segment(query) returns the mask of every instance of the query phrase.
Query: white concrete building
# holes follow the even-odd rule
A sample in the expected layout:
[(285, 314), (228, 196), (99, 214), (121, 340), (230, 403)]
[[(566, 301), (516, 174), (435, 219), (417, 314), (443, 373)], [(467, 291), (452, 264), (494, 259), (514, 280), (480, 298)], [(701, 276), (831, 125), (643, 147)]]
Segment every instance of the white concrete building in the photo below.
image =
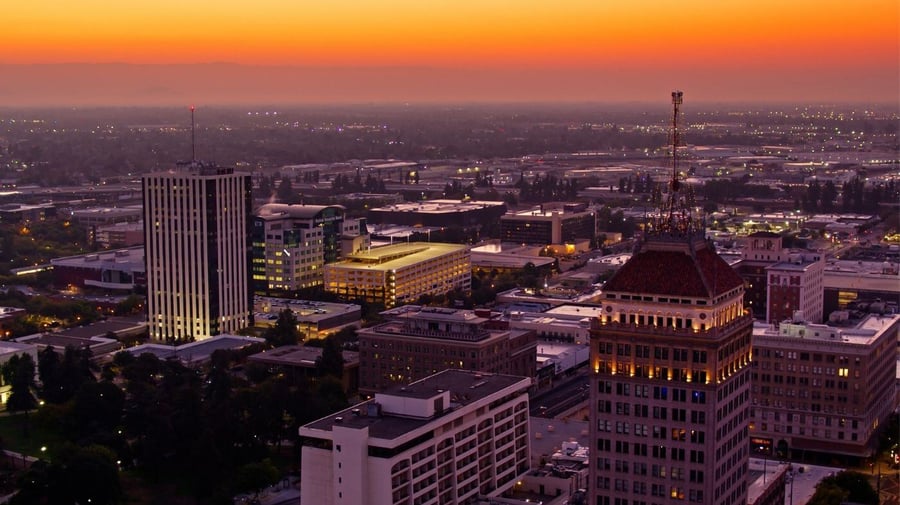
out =
[(445, 505), (469, 503), (479, 496), (497, 496), (510, 488), (529, 470), (528, 402), (527, 389), (531, 383), (528, 378), (454, 370), (447, 370), (419, 381), (378, 394), (373, 399), (301, 427), (299, 433), (305, 441), (302, 451), (301, 502), (322, 505)]

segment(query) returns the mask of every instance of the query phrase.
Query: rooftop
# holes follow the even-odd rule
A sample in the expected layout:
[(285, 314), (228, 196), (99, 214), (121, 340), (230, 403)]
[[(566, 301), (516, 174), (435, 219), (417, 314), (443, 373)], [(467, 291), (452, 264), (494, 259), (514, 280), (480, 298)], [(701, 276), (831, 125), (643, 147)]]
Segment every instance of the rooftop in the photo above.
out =
[(322, 302), (316, 301), (269, 297), (254, 297), (254, 309), (256, 324), (260, 326), (272, 324), (278, 319), (279, 313), (285, 309), (290, 309), (298, 320), (298, 322), (316, 322), (339, 315), (356, 312), (358, 314), (361, 310), (361, 306), (354, 304)]
[[(315, 366), (316, 360), (322, 355), (323, 349), (318, 347), (295, 345), (288, 345), (254, 354), (248, 357), (249, 360), (272, 365), (289, 366), (311, 367)], [(343, 359), (345, 364), (356, 364), (359, 360), (357, 352), (343, 350), (342, 353)]]
[(238, 349), (248, 345), (259, 343), (264, 344), (265, 340), (261, 338), (249, 337), (227, 334), (223, 334), (206, 339), (176, 346), (157, 344), (146, 344), (126, 349), (126, 351), (136, 356), (146, 353), (152, 354), (161, 359), (174, 358), (187, 363), (200, 363), (208, 360), (215, 351), (226, 349)]
[(564, 304), (552, 308), (546, 311), (545, 314), (552, 315), (556, 317), (568, 318), (599, 317), (602, 312), (602, 307), (600, 306), (573, 305), (569, 304)]
[(386, 271), (405, 267), (444, 255), (467, 250), (468, 246), (456, 244), (425, 242), (414, 242), (412, 243), (395, 244), (358, 252), (347, 256), (347, 260), (327, 265), (326, 268), (360, 268), (364, 266), (372, 269)]
[(127, 267), (134, 271), (144, 271), (144, 256), (145, 250), (143, 245), (132, 247), (80, 255), (57, 258), (51, 260), (51, 264), (55, 266), (61, 266), (75, 268), (83, 268), (104, 269), (108, 268), (112, 265), (117, 265), (120, 267)]
[(622, 292), (705, 298), (712, 298), (743, 285), (743, 279), (703, 241), (659, 241), (651, 239), (644, 244), (641, 251), (637, 253), (610, 278), (603, 287), (604, 292)]
[(296, 219), (313, 219), (327, 209), (333, 209), (343, 214), (345, 207), (338, 205), (293, 205), (277, 203), (269, 203), (261, 206), (255, 213), (256, 216), (265, 219), (278, 219), (286, 217)]
[(527, 378), (515, 376), (491, 374), (452, 369), (443, 371), (405, 386), (397, 386), (379, 395), (399, 399), (426, 399), (449, 392), (450, 402), (440, 413), (428, 418), (416, 418), (375, 409), (376, 404), (375, 399), (360, 403), (349, 408), (301, 427), (301, 431), (314, 430), (331, 432), (336, 424), (342, 427), (359, 429), (368, 428), (370, 437), (390, 440), (398, 438), (426, 425), (438, 418), (449, 414), (464, 406), (479, 402), (505, 389), (513, 387), (524, 394), (531, 381)]
[(885, 315), (869, 314), (853, 327), (839, 327), (823, 324), (801, 323), (792, 323), (786, 322), (776, 326), (758, 322), (754, 324), (753, 332), (754, 338), (765, 337), (780, 337), (811, 341), (836, 342), (859, 345), (867, 345), (878, 339), (887, 331), (892, 331), (897, 334), (898, 323), (900, 323), (900, 314)]
[(450, 214), (490, 207), (496, 207), (505, 206), (505, 202), (499, 201), (488, 201), (466, 200), (468, 201), (436, 199), (417, 202), (400, 203), (371, 209), (370, 212), (410, 212), (434, 214)]

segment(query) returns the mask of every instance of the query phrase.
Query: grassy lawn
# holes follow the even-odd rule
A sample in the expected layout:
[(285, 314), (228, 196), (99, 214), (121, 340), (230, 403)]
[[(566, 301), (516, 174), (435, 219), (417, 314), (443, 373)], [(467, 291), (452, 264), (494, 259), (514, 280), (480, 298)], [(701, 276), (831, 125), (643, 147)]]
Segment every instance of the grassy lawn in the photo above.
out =
[[(36, 421), (34, 412), (30, 412), (26, 420), (22, 414), (0, 416), (0, 448), (17, 452), (34, 457), (42, 457), (41, 447), (47, 447), (43, 457), (52, 457), (54, 448), (60, 447), (65, 439), (57, 430), (51, 429), (46, 426), (41, 426)], [(24, 434), (22, 425), (27, 422), (27, 438)]]

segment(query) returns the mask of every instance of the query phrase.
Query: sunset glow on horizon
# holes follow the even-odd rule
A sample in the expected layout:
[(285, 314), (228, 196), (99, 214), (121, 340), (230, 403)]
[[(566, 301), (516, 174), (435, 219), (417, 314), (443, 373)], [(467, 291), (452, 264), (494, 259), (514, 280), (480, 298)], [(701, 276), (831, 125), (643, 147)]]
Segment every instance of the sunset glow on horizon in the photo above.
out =
[(419, 1), (410, 0), (303, 2), (260, 0), (253, 2), (156, 0), (112, 4), (102, 0), (86, 0), (75, 4), (58, 0), (37, 0), (4, 6), (4, 30), (0, 31), (0, 64), (20, 65), (74, 63), (190, 64), (219, 62), (245, 65), (348, 68), (401, 67), (518, 69), (616, 69), (651, 75), (663, 69), (695, 70), (707, 73), (778, 69), (848, 71), (862, 76), (898, 74), (900, 8), (895, 0), (862, 0), (851, 4), (843, 0), (763, 0), (737, 3), (714, 0), (615, 2), (584, 0), (553, 2), (531, 0)]

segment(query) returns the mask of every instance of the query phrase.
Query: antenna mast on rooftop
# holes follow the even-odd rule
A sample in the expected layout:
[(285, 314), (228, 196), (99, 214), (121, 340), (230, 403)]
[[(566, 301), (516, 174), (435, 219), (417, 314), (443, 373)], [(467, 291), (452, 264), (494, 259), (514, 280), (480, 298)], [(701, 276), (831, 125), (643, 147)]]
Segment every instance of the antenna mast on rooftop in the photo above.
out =
[(673, 116), (672, 119), (672, 155), (673, 171), (671, 185), (672, 192), (677, 192), (680, 188), (680, 183), (678, 179), (679, 174), (678, 169), (678, 149), (680, 145), (680, 136), (678, 128), (678, 120), (680, 113), (680, 106), (683, 102), (683, 91), (672, 91)]
[(679, 129), (680, 109), (683, 102), (683, 91), (672, 91), (673, 113), (671, 123), (671, 141), (672, 171), (669, 186), (668, 197), (663, 199), (661, 194), (658, 201), (659, 209), (657, 216), (650, 225), (650, 231), (655, 235), (664, 235), (673, 237), (684, 236), (690, 236), (703, 228), (693, 214), (692, 208), (695, 204), (693, 193), (689, 185), (682, 190), (683, 183), (680, 179), (681, 175), (679, 169), (679, 148), (681, 144), (681, 137)]
[(191, 162), (192, 164), (196, 162), (195, 145), (195, 126), (194, 113), (195, 109), (194, 105), (190, 105), (191, 119)]

